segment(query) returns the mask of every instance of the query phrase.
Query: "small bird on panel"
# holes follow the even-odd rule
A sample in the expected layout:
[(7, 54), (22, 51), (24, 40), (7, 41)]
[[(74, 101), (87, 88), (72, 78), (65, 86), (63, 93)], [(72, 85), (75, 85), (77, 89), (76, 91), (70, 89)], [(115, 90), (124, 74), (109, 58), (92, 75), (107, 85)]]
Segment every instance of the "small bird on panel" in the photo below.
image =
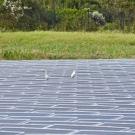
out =
[(76, 71), (74, 69), (71, 75), (71, 78), (74, 78), (76, 75)]

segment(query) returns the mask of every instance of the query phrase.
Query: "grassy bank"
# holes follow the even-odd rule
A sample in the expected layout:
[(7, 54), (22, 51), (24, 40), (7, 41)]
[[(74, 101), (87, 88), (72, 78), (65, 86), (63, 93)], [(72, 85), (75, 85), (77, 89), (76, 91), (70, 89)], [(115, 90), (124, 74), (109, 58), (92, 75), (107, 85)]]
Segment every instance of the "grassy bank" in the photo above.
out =
[(69, 32), (18, 32), (12, 33), (8, 32), (10, 33), (0, 33), (0, 59), (83, 59), (88, 58), (86, 59), (92, 58), (90, 59), (105, 58), (135, 58), (135, 36), (134, 34), (110, 33), (97, 33)]

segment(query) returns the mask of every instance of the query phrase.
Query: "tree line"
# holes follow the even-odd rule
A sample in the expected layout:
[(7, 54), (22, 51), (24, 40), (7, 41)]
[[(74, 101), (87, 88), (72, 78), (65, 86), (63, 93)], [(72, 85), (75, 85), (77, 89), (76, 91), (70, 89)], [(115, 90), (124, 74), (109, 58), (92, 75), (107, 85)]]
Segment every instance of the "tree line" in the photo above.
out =
[(20, 30), (24, 31), (39, 30), (46, 30), (67, 31), (86, 31), (109, 30), (117, 30), (131, 32), (135, 32), (135, 0), (0, 0), (0, 31), (15, 31)]

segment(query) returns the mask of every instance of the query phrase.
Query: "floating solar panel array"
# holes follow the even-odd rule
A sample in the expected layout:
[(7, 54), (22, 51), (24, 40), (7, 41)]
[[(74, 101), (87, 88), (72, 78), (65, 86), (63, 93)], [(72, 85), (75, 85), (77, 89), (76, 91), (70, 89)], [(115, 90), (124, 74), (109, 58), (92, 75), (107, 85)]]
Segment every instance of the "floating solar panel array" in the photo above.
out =
[(47, 134), (49, 135), (53, 134), (64, 135), (64, 134), (71, 135), (135, 135), (135, 60), (63, 60), (57, 61), (42, 60), (40, 61), (1, 61), (0, 64), (0, 135), (43, 135)]

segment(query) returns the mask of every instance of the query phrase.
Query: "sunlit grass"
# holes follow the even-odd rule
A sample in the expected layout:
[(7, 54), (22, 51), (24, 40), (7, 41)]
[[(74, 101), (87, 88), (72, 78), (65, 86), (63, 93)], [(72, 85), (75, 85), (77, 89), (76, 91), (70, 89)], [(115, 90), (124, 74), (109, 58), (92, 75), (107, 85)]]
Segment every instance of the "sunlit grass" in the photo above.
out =
[(104, 58), (102, 59), (109, 58), (135, 58), (135, 35), (133, 34), (126, 34), (110, 32), (95, 33), (75, 32), (16, 32), (12, 33), (8, 32), (10, 33), (0, 33), (0, 59), (93, 59)]

